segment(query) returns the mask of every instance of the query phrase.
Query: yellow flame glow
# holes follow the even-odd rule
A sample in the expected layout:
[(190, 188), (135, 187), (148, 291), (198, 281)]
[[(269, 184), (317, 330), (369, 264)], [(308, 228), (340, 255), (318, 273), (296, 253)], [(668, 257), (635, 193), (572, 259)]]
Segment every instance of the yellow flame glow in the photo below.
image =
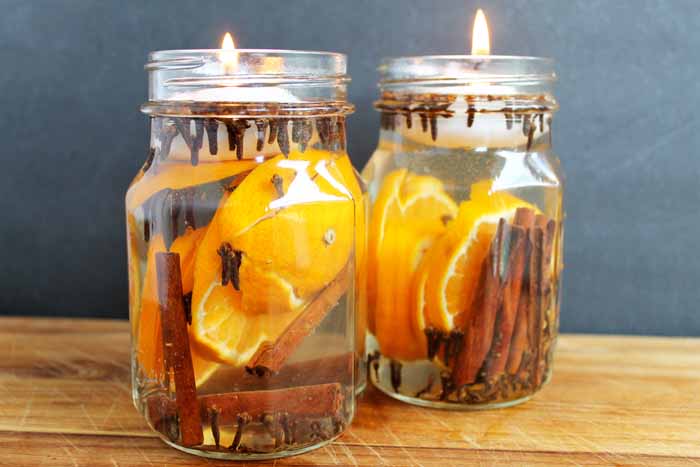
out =
[(224, 50), (235, 50), (235, 44), (231, 35), (228, 31), (223, 38), (221, 48)]
[(225, 72), (228, 73), (232, 72), (236, 68), (237, 62), (236, 49), (235, 44), (231, 35), (228, 31), (222, 40), (220, 56), (220, 60), (224, 67)]
[(489, 31), (485, 15), (482, 9), (478, 9), (476, 15), (473, 26), (471, 55), (490, 55), (490, 46)]

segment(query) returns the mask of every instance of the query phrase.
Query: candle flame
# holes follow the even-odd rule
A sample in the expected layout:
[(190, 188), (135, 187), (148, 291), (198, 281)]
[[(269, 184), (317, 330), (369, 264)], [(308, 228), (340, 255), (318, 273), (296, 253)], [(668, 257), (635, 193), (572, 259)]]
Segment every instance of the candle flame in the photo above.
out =
[(236, 48), (234, 41), (231, 34), (227, 32), (224, 37), (221, 44), (220, 60), (224, 67), (225, 72), (228, 73), (232, 72), (235, 68), (237, 63), (237, 57), (235, 52)]
[(236, 47), (231, 34), (228, 31), (223, 38), (221, 48), (224, 50), (235, 50)]
[(490, 55), (490, 46), (489, 31), (485, 15), (482, 9), (478, 9), (476, 15), (473, 26), (471, 55)]

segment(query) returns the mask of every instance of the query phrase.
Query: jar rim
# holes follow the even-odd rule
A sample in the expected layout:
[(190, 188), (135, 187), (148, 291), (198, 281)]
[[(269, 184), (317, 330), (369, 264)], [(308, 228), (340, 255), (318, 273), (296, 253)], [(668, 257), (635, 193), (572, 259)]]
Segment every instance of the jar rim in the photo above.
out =
[[(257, 76), (275, 76), (342, 77), (346, 77), (347, 71), (347, 55), (337, 52), (273, 49), (235, 49), (231, 50), (215, 49), (173, 49), (148, 52), (148, 61), (144, 67), (147, 71), (166, 70), (181, 70), (198, 68), (204, 65), (207, 60), (219, 60), (223, 53), (235, 55), (236, 68), (220, 75), (224, 77), (252, 75)], [(265, 58), (275, 58), (280, 59), (276, 67), (264, 62)], [(211, 72), (208, 77), (217, 76)]]
[(341, 101), (346, 99), (346, 86), (349, 81), (347, 73), (347, 58), (345, 54), (332, 52), (265, 49), (177, 49), (150, 52), (145, 67), (149, 76), (149, 101), (196, 101), (255, 102), (286, 103), (316, 101)]
[(380, 87), (389, 87), (412, 84), (440, 86), (461, 85), (473, 83), (488, 83), (494, 85), (508, 85), (525, 86), (537, 84), (546, 86), (556, 81), (556, 74), (554, 70), (554, 60), (547, 57), (494, 55), (427, 55), (384, 58), (378, 68), (381, 76)]

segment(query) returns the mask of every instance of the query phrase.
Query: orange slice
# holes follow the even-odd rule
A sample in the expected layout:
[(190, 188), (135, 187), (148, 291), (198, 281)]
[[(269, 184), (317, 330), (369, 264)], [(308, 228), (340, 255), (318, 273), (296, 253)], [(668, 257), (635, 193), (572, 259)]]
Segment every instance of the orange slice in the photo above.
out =
[(127, 235), (128, 265), (130, 322), (132, 327), (132, 336), (136, 336), (141, 298), (141, 284), (142, 280), (140, 266), (137, 225), (136, 220), (132, 212), (127, 212)]
[(441, 182), (436, 177), (415, 175), (404, 169), (399, 169), (387, 175), (378, 194), (371, 216), (368, 257), (368, 295), (371, 327), (379, 343), (382, 354), (388, 357), (403, 360), (414, 360), (424, 356), (426, 348), (422, 317), (411, 301), (415, 273), (424, 254), (435, 240), (445, 229), (445, 219), (453, 217), (457, 211), (457, 206), (445, 191)]
[(126, 200), (127, 210), (132, 211), (154, 194), (166, 188), (177, 189), (213, 182), (231, 177), (253, 169), (258, 163), (252, 160), (226, 161), (228, 162), (201, 163), (196, 166), (186, 163), (161, 162), (152, 166), (142, 177), (134, 181), (127, 191)]
[(164, 375), (163, 368), (163, 346), (157, 286), (157, 278), (155, 266), (155, 254), (166, 250), (162, 235), (157, 235), (152, 237), (149, 243), (146, 260), (146, 270), (143, 277), (143, 288), (141, 293), (140, 308), (138, 319), (137, 357), (141, 370), (150, 378), (162, 379)]
[(472, 199), (461, 203), (456, 219), (449, 224), (445, 234), (438, 239), (424, 259), (419, 269), (415, 297), (416, 306), (423, 309), (427, 325), (447, 332), (455, 327), (454, 319), (457, 314), (469, 309), (475, 294), (482, 263), (487, 254), (500, 218), (511, 222), (517, 208), (524, 207), (535, 209), (532, 205), (506, 192), (490, 192), (490, 183), (480, 182), (472, 186)]
[[(211, 358), (236, 366), (246, 364), (263, 341), (274, 341), (322, 288), (335, 278), (349, 260), (355, 239), (353, 227), (355, 216), (354, 196), (338, 163), (344, 157), (327, 152), (308, 149), (303, 153), (293, 152), (287, 157), (277, 156), (261, 164), (247, 176), (218, 209), (197, 254), (193, 298), (193, 334), (201, 351)], [(216, 250), (224, 243), (228, 243), (234, 251), (239, 251), (242, 259), (239, 270), (240, 290), (235, 290), (232, 284), (221, 286), (221, 259)]]
[[(138, 317), (132, 319), (138, 323), (137, 356), (141, 368), (147, 377), (159, 379), (163, 379), (163, 347), (160, 310), (158, 301), (157, 278), (155, 267), (155, 253), (166, 251), (162, 235), (158, 234), (150, 240), (146, 261), (146, 271), (144, 275), (144, 284), (140, 302), (140, 311)], [(205, 228), (195, 230), (189, 229), (185, 234), (177, 238), (171, 246), (170, 251), (180, 255), (180, 259), (183, 293), (192, 292), (194, 260), (196, 249), (204, 234)], [(203, 358), (196, 350), (192, 348), (192, 356), (195, 369), (195, 378), (198, 384), (207, 379), (216, 368), (216, 364)]]

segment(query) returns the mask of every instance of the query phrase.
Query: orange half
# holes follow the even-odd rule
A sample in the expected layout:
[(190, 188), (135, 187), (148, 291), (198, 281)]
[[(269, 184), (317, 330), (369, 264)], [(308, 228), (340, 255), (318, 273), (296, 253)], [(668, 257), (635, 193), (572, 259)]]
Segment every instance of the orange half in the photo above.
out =
[[(293, 152), (286, 158), (280, 155), (261, 164), (245, 178), (231, 195), (226, 197), (217, 211), (201, 244), (196, 258), (193, 297), (193, 334), (199, 350), (209, 358), (235, 366), (245, 365), (263, 342), (273, 342), (320, 290), (337, 276), (349, 260), (355, 240), (354, 224), (355, 220), (354, 187), (349, 185), (341, 165), (347, 157), (323, 151), (308, 149), (303, 153)], [(235, 290), (232, 284), (222, 285), (222, 262), (217, 250), (225, 243), (242, 256), (239, 270), (240, 290)]]

